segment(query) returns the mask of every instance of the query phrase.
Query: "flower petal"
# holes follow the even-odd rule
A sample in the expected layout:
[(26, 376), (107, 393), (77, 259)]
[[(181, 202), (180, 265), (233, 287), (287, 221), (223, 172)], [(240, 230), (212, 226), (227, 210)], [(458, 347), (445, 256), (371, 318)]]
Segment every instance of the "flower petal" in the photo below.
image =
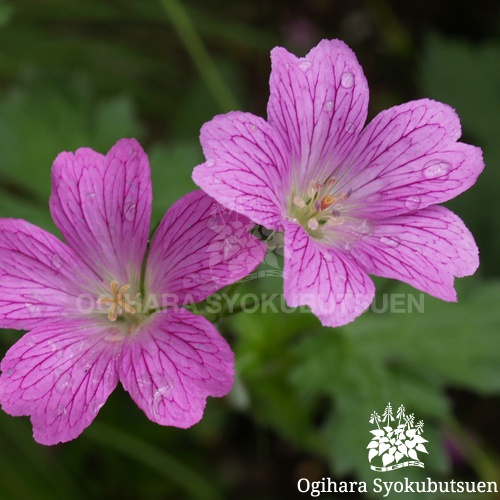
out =
[(477, 247), (471, 234), (459, 217), (444, 207), (434, 206), (409, 214), (377, 221), (372, 235), (358, 242), (352, 250), (353, 258), (369, 273), (403, 281), (427, 293), (447, 301), (456, 301), (456, 293), (453, 287), (454, 277), (468, 276), (475, 272), (479, 264)]
[(213, 199), (201, 191), (194, 191), (186, 195), (175, 203), (166, 213), (154, 237), (148, 257), (146, 284), (147, 289), (160, 298), (158, 303), (164, 306), (201, 301), (224, 286), (232, 283), (246, 276), (255, 269), (265, 256), (265, 245), (248, 232), (254, 225), (244, 216), (224, 208)]
[(367, 114), (369, 93), (366, 79), (354, 53), (346, 44), (338, 40), (323, 40), (308, 53), (305, 58), (298, 58), (279, 46), (271, 51), (272, 69), (270, 80), (270, 97), (268, 105), (268, 118), (270, 125), (278, 131), (291, 154), (295, 180), (301, 185), (306, 185), (312, 180), (323, 181), (326, 173), (341, 162), (364, 126)]
[(226, 342), (219, 334), (213, 325), (204, 318), (193, 314), (182, 308), (172, 313), (166, 311), (154, 315), (148, 323), (142, 327), (135, 338), (129, 338), (126, 342), (120, 369), (120, 379), (124, 387), (149, 419), (160, 424), (184, 428), (192, 426), (202, 418), (207, 396), (221, 397), (227, 394), (233, 385), (234, 371), (234, 355)]
[(95, 276), (70, 248), (51, 234), (23, 220), (7, 219), (0, 219), (0, 328), (30, 329), (41, 321), (56, 317), (78, 315), (78, 297), (92, 289), (92, 281), (97, 280)]
[(60, 320), (52, 324), (40, 326), (23, 336), (7, 353), (1, 364), (0, 389), (0, 402), (4, 411), (14, 416), (30, 416), (33, 427), (34, 439), (41, 444), (50, 445), (74, 439), (91, 423), (106, 400), (117, 384), (116, 358), (119, 351), (119, 344), (108, 342), (104, 340), (109, 331), (80, 320)]
[(122, 284), (138, 280), (142, 260), (146, 247), (150, 224), (152, 195), (149, 164), (146, 154), (135, 139), (122, 139), (104, 156), (88, 148), (82, 148), (73, 153), (60, 153), (53, 164), (52, 181), (53, 189), (50, 201), (50, 206), (53, 217), (67, 242), (87, 265), (92, 269), (107, 283), (117, 279)]
[(356, 263), (351, 257), (341, 251), (324, 247), (310, 237), (301, 226), (290, 222), (286, 224), (285, 235), (285, 247), (284, 290), (287, 303), (292, 307), (308, 305), (324, 326), (336, 327), (344, 325), (352, 321), (370, 306), (374, 296), (374, 284), (365, 272)]
[(283, 186), (289, 166), (289, 156), (279, 136), (264, 120), (249, 113), (233, 112), (224, 115), (219, 115), (203, 125), (201, 130), (200, 139), (207, 161), (193, 169), (193, 181), (220, 203), (229, 209), (245, 215), (253, 221), (270, 229), (280, 229), (282, 224), (282, 214), (285, 209), (284, 190)]
[(452, 108), (444, 104), (426, 99), (422, 99), (391, 108), (380, 113), (366, 128), (339, 170), (339, 177), (352, 191), (349, 203), (356, 207), (353, 213), (367, 217), (387, 217), (409, 212), (451, 199), (473, 185), (484, 166), (480, 148), (457, 142), (461, 132), (459, 118)]

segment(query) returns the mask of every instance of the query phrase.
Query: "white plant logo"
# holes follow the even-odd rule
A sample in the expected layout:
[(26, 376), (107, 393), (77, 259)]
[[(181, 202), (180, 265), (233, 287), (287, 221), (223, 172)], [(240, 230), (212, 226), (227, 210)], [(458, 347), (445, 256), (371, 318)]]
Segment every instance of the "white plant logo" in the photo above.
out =
[[(380, 472), (385, 472), (408, 466), (424, 467), (424, 463), (419, 460), (417, 452), (428, 453), (424, 445), (428, 441), (422, 437), (424, 424), (421, 419), (414, 428), (414, 422), (415, 418), (413, 414), (406, 415), (404, 406), (402, 405), (398, 408), (396, 416), (397, 422), (395, 429), (391, 423), (395, 421), (391, 404), (389, 402), (381, 418), (377, 412), (373, 412), (370, 418), (369, 423), (377, 425), (377, 428), (370, 431), (374, 436), (367, 447), (369, 450), (368, 457), (370, 464), (375, 457), (381, 457), (382, 466), (371, 465), (371, 469)], [(406, 458), (412, 459), (405, 461), (401, 461)]]

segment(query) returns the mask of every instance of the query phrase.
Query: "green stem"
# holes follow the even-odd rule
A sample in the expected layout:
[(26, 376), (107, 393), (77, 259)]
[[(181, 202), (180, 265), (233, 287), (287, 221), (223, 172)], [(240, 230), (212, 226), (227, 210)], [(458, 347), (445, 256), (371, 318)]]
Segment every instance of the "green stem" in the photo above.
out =
[(189, 497), (202, 500), (217, 500), (222, 498), (211, 483), (194, 471), (173, 457), (167, 454), (162, 450), (144, 441), (133, 435), (103, 424), (94, 423), (87, 431), (87, 436), (102, 445), (112, 448), (160, 473), (168, 480), (177, 484), (189, 492)]
[(226, 317), (243, 312), (247, 309), (251, 309), (254, 305), (258, 304), (261, 302), (257, 299), (251, 299), (250, 304), (246, 303), (244, 309), (242, 305), (235, 306), (230, 313), (227, 309), (222, 311), (220, 315), (221, 318)]
[(162, 0), (162, 4), (173, 26), (200, 74), (222, 111), (226, 112), (231, 110), (238, 109), (237, 101), (219, 72), (196, 29), (187, 14), (181, 2), (174, 0)]

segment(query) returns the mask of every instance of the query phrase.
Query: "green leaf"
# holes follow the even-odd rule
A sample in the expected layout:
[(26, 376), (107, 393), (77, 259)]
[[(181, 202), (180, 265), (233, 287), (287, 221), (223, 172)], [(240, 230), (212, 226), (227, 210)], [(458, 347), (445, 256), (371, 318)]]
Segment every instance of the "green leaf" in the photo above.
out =
[(295, 350), (297, 358), (291, 379), (299, 394), (312, 400), (327, 396), (331, 401), (331, 407), (326, 413), (320, 432), (328, 445), (326, 451), (337, 473), (342, 475), (355, 473), (359, 477), (369, 479), (373, 476), (367, 467), (366, 446), (370, 439), (369, 418), (373, 411), (381, 412), (389, 401), (395, 408), (402, 404), (419, 419), (425, 419), (425, 437), (428, 441), (429, 456), (424, 459), (430, 470), (441, 473), (447, 469), (447, 459), (441, 446), (440, 427), (450, 420), (450, 414), (445, 389), (449, 387), (464, 388), (484, 394), (498, 393), (500, 389), (500, 338), (498, 334), (500, 311), (496, 305), (500, 294), (500, 282), (490, 282), (476, 287), (456, 305), (425, 296), (424, 310), (401, 313), (400, 302), (411, 303), (408, 297), (415, 293), (410, 287), (401, 284), (391, 292), (398, 295), (398, 309), (381, 314), (367, 313), (353, 323), (341, 329), (321, 329), (299, 342)]
[(149, 157), (152, 171), (153, 195), (153, 225), (160, 221), (166, 211), (174, 202), (185, 194), (198, 188), (194, 183), (191, 178), (192, 171), (195, 166), (203, 161), (203, 158), (199, 144), (193, 141), (180, 141), (166, 145), (158, 145), (151, 147)]
[(498, 117), (500, 113), (500, 74), (497, 69), (500, 58), (500, 44), (491, 42), (473, 45), (461, 40), (446, 39), (437, 35), (427, 36), (420, 71), (420, 84), (424, 95), (447, 103), (455, 108), (460, 118), (464, 132), (463, 141), (482, 147), (486, 166), (475, 187), (448, 203), (449, 207), (463, 217), (475, 236), (481, 249), (482, 272), (500, 274), (500, 262), (497, 257), (500, 252), (500, 233), (498, 229), (497, 215), (500, 210), (500, 201), (497, 191), (500, 180), (500, 171), (497, 167), (500, 163), (500, 141), (498, 141)]
[(124, 136), (134, 136), (140, 138), (142, 129), (134, 115), (132, 104), (123, 96), (99, 100), (94, 97), (84, 80), (77, 78), (70, 78), (44, 73), (33, 72), (27, 75), (22, 82), (5, 93), (0, 100), (0, 175), (4, 183), (17, 185), (21, 189), (27, 189), (41, 202), (47, 202), (50, 194), (50, 174), (53, 161), (61, 151), (73, 151), (81, 147), (89, 147), (105, 154), (116, 140)]

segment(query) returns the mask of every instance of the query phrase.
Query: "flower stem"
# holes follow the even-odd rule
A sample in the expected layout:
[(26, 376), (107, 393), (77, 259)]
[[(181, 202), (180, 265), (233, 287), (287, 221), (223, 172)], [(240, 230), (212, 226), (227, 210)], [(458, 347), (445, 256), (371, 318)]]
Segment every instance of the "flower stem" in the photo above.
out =
[(186, 49), (200, 74), (222, 111), (226, 112), (234, 109), (238, 109), (237, 101), (218, 70), (203, 42), (186, 12), (181, 2), (174, 0), (162, 0), (162, 5), (179, 37)]

